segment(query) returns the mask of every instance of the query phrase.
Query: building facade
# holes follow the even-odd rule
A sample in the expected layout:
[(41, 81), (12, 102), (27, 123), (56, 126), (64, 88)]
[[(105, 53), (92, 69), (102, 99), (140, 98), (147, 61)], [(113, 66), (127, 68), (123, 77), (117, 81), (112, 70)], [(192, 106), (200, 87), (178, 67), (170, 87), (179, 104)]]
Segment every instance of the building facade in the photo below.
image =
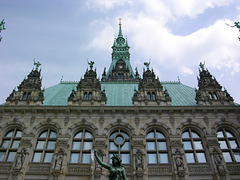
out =
[(197, 89), (186, 86), (180, 82), (164, 82), (159, 80), (148, 62), (144, 63), (146, 67), (141, 77), (137, 69), (133, 70), (130, 61), (129, 44), (123, 36), (120, 22), (118, 36), (114, 41), (112, 48), (112, 60), (108, 71), (104, 70), (101, 80), (97, 78), (97, 74), (94, 68), (94, 62), (89, 62), (89, 67), (79, 82), (63, 82), (43, 90), (42, 85), (40, 63), (35, 63), (35, 67), (13, 92), (6, 99), (6, 103), (0, 106), (0, 179), (7, 179), (70, 180), (103, 180), (108, 179), (109, 172), (101, 167), (92, 157), (93, 148), (105, 163), (111, 163), (111, 158), (115, 153), (120, 157), (125, 168), (129, 180), (181, 180), (240, 179), (240, 106), (236, 104), (230, 94), (224, 89), (204, 66), (204, 64), (200, 63)]

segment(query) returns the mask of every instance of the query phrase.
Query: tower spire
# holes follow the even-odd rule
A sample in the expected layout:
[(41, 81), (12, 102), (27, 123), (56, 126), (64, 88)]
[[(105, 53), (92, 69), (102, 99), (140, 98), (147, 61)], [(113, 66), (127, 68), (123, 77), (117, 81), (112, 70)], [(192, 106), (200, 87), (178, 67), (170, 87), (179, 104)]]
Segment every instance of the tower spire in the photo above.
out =
[(121, 24), (122, 26), (121, 21), (123, 19), (119, 18), (119, 32), (118, 37), (123, 37), (122, 33)]

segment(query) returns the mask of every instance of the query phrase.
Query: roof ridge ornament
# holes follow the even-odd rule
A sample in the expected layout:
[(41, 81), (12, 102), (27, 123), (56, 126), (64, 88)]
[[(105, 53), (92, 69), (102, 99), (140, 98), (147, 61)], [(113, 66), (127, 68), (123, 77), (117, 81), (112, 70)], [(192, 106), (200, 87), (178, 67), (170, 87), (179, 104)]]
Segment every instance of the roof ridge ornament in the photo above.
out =
[(35, 61), (35, 57), (34, 59), (34, 66), (36, 66), (35, 70), (39, 71), (38, 70), (39, 66), (43, 65), (38, 61), (38, 62)]
[(201, 61), (199, 65), (203, 72), (205, 70), (205, 66), (204, 68), (205, 64), (205, 60), (203, 64)]

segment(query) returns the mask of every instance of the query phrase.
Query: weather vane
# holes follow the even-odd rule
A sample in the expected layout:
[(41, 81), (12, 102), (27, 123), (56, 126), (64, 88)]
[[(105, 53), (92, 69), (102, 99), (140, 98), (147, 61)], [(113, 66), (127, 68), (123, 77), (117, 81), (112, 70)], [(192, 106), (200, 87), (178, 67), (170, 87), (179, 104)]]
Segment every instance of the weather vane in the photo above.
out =
[[(238, 29), (240, 33), (240, 22), (234, 22), (234, 26), (233, 24), (232, 26), (226, 23), (226, 25), (231, 26), (229, 27), (234, 27), (238, 28)], [(238, 37), (239, 39), (240, 42), (240, 37)]]
[(121, 20), (123, 19), (119, 18), (119, 25), (121, 25)]
[[(4, 18), (0, 23), (0, 34), (1, 32), (1, 31), (6, 29), (5, 26)], [(0, 35), (0, 43), (2, 39), (2, 38)]]

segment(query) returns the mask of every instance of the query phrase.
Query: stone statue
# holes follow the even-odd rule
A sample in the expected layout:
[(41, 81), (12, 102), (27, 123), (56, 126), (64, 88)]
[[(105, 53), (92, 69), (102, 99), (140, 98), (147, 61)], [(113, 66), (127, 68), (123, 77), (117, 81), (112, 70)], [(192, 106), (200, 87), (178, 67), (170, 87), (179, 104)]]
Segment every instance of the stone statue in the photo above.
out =
[(136, 170), (143, 170), (144, 169), (143, 166), (143, 152), (142, 154), (141, 150), (138, 149), (137, 153), (136, 151), (136, 157), (135, 161), (136, 165)]
[(60, 170), (61, 170), (64, 156), (64, 154), (63, 150), (60, 150), (57, 155), (55, 162), (55, 169)]
[(150, 62), (151, 61), (147, 62), (144, 62), (144, 64), (147, 68), (147, 70), (149, 70)]
[(96, 151), (94, 151), (94, 154), (96, 158), (98, 163), (103, 167), (109, 170), (110, 171), (109, 180), (127, 180), (125, 168), (122, 165), (120, 158), (116, 155), (114, 154), (112, 158), (111, 157), (112, 161), (112, 165), (106, 164), (108, 163), (103, 163), (99, 157)]
[(175, 158), (175, 162), (177, 167), (180, 168), (178, 167), (183, 167), (183, 161), (181, 153), (177, 148), (176, 150), (175, 154), (176, 152)]
[(25, 155), (26, 157), (27, 152), (26, 148), (24, 148), (21, 150), (22, 151), (18, 153), (16, 158), (15, 167), (15, 168), (20, 169), (21, 169), (25, 160)]

